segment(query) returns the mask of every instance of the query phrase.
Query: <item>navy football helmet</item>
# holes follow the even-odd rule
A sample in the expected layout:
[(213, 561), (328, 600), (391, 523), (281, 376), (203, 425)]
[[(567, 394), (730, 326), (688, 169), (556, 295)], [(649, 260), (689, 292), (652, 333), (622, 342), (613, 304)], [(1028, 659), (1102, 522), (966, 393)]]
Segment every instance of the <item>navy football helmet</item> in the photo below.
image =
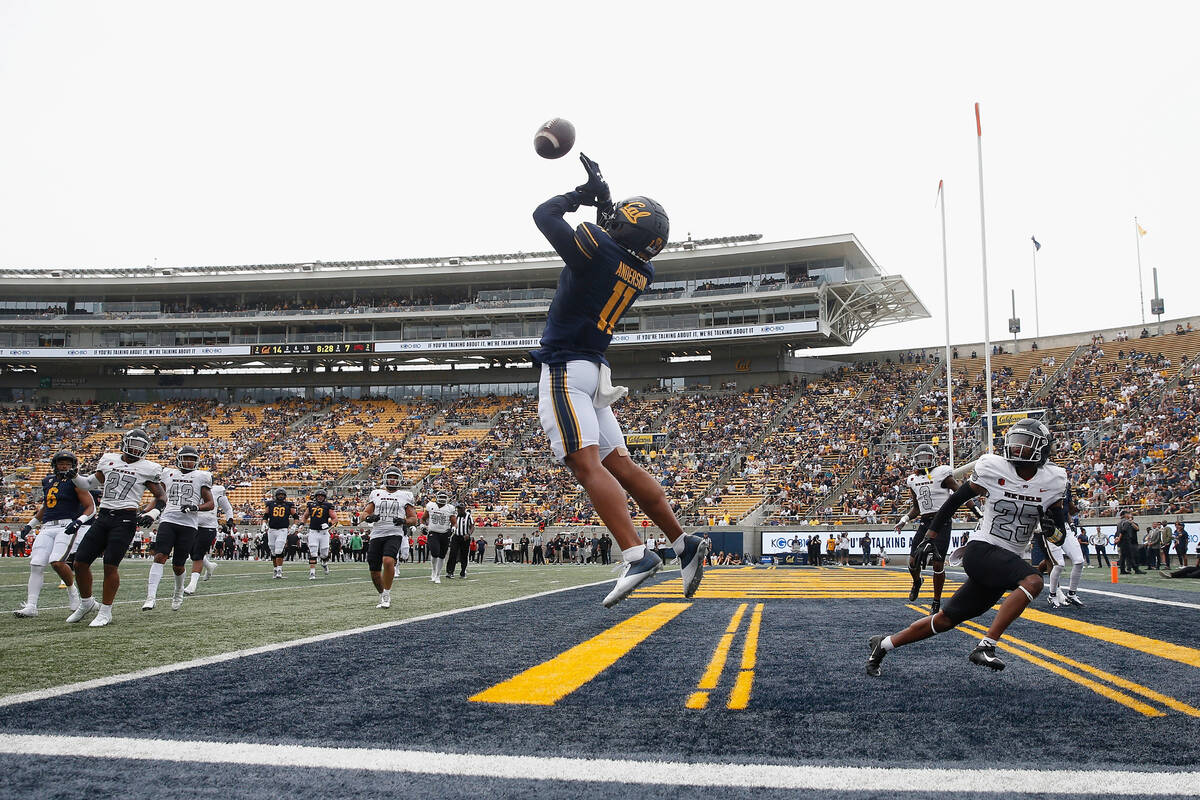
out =
[(611, 214), (606, 216), (602, 223), (604, 230), (624, 249), (642, 262), (648, 262), (659, 254), (666, 245), (669, 235), (669, 218), (663, 207), (652, 199), (642, 196), (633, 196), (617, 203)]

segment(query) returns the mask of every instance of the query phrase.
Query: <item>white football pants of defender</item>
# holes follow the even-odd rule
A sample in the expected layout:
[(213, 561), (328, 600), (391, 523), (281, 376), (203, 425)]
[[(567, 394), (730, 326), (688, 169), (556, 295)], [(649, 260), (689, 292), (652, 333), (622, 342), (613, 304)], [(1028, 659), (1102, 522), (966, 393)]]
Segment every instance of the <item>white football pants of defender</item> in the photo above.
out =
[(268, 530), (268, 539), (272, 555), (276, 557), (282, 557), (285, 553), (287, 542), (288, 532), (288, 528), (272, 528)]
[(89, 527), (83, 527), (75, 534), (73, 543), (71, 536), (64, 533), (64, 529), (71, 520), (53, 520), (42, 525), (34, 542), (30, 557), (30, 565), (36, 567), (44, 567), (51, 563), (62, 561), (69, 555), (74, 553)]
[(540, 377), (538, 413), (542, 427), (550, 441), (552, 450), (557, 459), (561, 461), (569, 454), (592, 445), (598, 445), (600, 461), (618, 448), (625, 449), (623, 433), (609, 405), (614, 398), (602, 391), (601, 365), (587, 360), (574, 360), (564, 364), (543, 364)]
[(307, 539), (310, 559), (315, 559), (319, 557), (322, 560), (328, 560), (330, 551), (330, 535), (329, 531), (310, 530)]
[(1050, 556), (1055, 563), (1050, 572), (1049, 588), (1051, 597), (1057, 593), (1060, 585), (1061, 575), (1065, 563), (1064, 558), (1073, 563), (1069, 580), (1068, 591), (1074, 593), (1077, 589), (1085, 562), (1080, 544), (1069, 528), (1066, 537), (1061, 546), (1049, 544)]

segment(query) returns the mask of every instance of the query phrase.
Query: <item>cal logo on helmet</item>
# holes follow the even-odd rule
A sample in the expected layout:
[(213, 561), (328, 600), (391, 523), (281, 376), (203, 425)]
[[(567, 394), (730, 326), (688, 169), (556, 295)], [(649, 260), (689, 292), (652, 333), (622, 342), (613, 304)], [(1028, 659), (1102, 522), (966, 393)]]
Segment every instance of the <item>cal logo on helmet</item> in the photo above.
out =
[(645, 203), (640, 201), (634, 201), (625, 203), (619, 210), (631, 224), (637, 224), (638, 219), (651, 216), (651, 212), (645, 209)]

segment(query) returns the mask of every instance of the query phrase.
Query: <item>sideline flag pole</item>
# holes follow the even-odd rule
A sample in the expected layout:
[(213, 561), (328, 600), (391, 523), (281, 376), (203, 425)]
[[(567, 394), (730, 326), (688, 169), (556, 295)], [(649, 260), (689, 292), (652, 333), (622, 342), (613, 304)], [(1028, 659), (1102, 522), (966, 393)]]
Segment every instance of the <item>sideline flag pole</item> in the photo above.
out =
[(991, 369), (990, 317), (989, 313), (987, 255), (985, 218), (984, 181), (980, 103), (974, 103), (977, 128), (977, 141), (980, 219), (982, 262), (982, 280), (985, 364), (987, 453), (993, 453), (993, 409)]
[(1137, 247), (1138, 280), (1139, 286), (1139, 307), (1141, 314), (1141, 322), (1144, 327), (1146, 322), (1142, 270), (1142, 265), (1140, 253), (1140, 239), (1146, 232), (1140, 225), (1136, 216), (1134, 217), (1135, 227), (1135, 240)]
[(937, 199), (941, 212), (941, 236), (943, 263), (944, 300), (945, 304), (945, 331), (946, 337), (944, 362), (946, 373), (946, 387), (949, 461), (949, 465), (953, 471), (955, 461), (954, 444), (954, 421), (952, 383), (950, 324), (950, 308), (948, 286), (948, 264), (944, 191), (944, 180), (939, 180)]
[(1031, 236), (1033, 260), (1033, 285), (1035, 305), (1035, 339), (1040, 338), (1040, 314), (1038, 302), (1037, 258), (1041, 245), (1036, 238), (1036, 235)]

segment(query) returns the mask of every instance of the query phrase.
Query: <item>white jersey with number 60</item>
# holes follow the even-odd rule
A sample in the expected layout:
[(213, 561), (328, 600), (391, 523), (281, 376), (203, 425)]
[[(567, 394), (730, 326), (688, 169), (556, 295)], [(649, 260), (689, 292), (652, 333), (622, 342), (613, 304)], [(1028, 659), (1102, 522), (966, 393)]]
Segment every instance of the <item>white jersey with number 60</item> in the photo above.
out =
[(127, 510), (140, 508), (146, 482), (162, 482), (162, 467), (155, 462), (143, 459), (128, 464), (119, 453), (106, 453), (100, 460), (96, 470), (105, 476), (99, 508), (113, 510)]
[(952, 469), (947, 465), (935, 466), (931, 471), (926, 471), (908, 476), (905, 483), (915, 496), (919, 514), (923, 516), (937, 512), (950, 496), (951, 491), (942, 485), (948, 477), (952, 477)]
[(984, 513), (979, 531), (971, 536), (970, 541), (984, 541), (1022, 556), (1040, 525), (1040, 514), (1065, 497), (1069, 477), (1063, 468), (1048, 463), (1040, 467), (1030, 480), (1019, 477), (1012, 463), (997, 454), (986, 454), (977, 461), (971, 482), (987, 491)]

